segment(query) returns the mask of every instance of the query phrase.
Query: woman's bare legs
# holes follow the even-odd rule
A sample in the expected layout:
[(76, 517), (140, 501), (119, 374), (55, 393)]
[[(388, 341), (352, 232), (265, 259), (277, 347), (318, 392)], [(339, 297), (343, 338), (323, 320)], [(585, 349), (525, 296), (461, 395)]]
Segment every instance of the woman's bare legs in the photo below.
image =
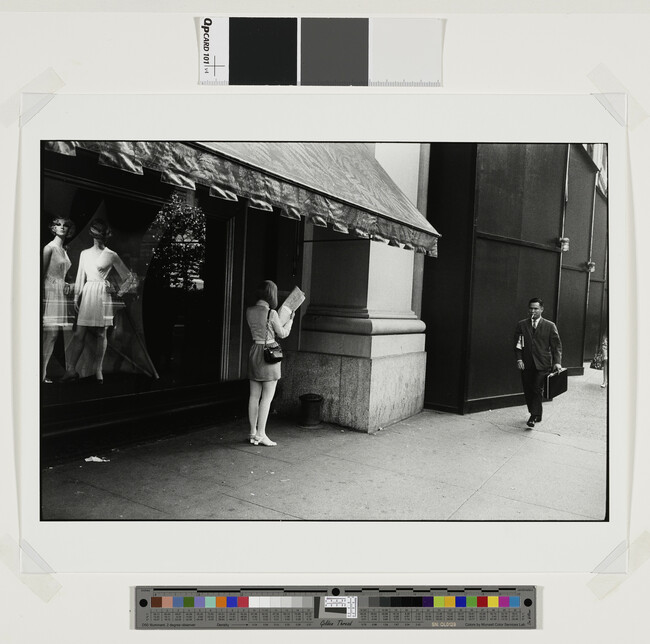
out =
[(268, 417), (270, 410), (270, 406), (274, 396), (277, 384), (277, 380), (262, 382), (262, 393), (259, 405), (259, 410), (257, 428), (257, 437), (262, 444), (269, 446), (277, 444), (270, 440), (266, 434), (266, 426)]
[(257, 432), (257, 427), (259, 408), (259, 403), (262, 391), (262, 383), (254, 380), (249, 380), (250, 388), (248, 408), (249, 426), (249, 439), (251, 443), (253, 443)]
[[(42, 381), (46, 382), (46, 375), (47, 367), (53, 351), (59, 331), (59, 328), (53, 329), (43, 329), (42, 368)], [(48, 382), (52, 382), (49, 379)]]
[(602, 389), (603, 388), (607, 387), (608, 383), (608, 361), (604, 359), (603, 364), (603, 381), (601, 385)]
[(266, 434), (266, 426), (270, 410), (270, 406), (275, 393), (277, 381), (270, 381), (264, 382), (250, 381), (249, 413), (250, 433), (251, 442), (268, 446), (273, 446), (277, 444), (270, 440)]

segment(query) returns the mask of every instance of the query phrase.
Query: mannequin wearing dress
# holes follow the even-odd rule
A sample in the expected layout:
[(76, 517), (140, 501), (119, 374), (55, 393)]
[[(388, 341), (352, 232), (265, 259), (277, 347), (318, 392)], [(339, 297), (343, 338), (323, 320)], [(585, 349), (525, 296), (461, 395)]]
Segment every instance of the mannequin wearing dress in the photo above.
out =
[(65, 282), (65, 278), (71, 266), (71, 262), (64, 247), (64, 242), (73, 233), (73, 222), (66, 218), (55, 218), (50, 224), (50, 228), (55, 238), (44, 247), (43, 253), (44, 297), (43, 319), (42, 382), (50, 383), (51, 381), (47, 376), (47, 368), (58, 336), (61, 330), (72, 328), (72, 322), (68, 314), (68, 298), (70, 285)]
[[(103, 384), (103, 376), (102, 367), (107, 345), (107, 328), (113, 325), (114, 306), (108, 280), (110, 273), (114, 270), (118, 275), (122, 284), (126, 283), (132, 274), (117, 254), (106, 246), (106, 240), (110, 235), (110, 229), (103, 220), (97, 220), (90, 226), (90, 234), (93, 238), (93, 246), (81, 252), (75, 284), (74, 304), (77, 311), (77, 327), (71, 342), (64, 381), (78, 378), (76, 371), (77, 363), (87, 343), (94, 342), (94, 357), (93, 370), (98, 384)], [(121, 290), (116, 295), (121, 296)]]

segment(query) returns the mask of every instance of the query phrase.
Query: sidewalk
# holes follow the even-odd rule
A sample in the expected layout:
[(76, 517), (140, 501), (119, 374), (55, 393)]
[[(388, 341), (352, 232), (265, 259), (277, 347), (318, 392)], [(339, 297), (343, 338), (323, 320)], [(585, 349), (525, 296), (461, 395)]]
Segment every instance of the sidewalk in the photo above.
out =
[(258, 520), (602, 520), (605, 515), (607, 474), (606, 389), (599, 388), (602, 373), (586, 369), (585, 376), (569, 378), (569, 392), (544, 406), (544, 421), (532, 430), (525, 429), (526, 411), (522, 406), (459, 416), (429, 410), (370, 435), (325, 424), (315, 429), (298, 428), (293, 422), (271, 417), (267, 430), (278, 447), (258, 447), (247, 444), (248, 426), (243, 419), (176, 437), (97, 454), (110, 462), (74, 462), (42, 470), (42, 520), (171, 520), (175, 519)]

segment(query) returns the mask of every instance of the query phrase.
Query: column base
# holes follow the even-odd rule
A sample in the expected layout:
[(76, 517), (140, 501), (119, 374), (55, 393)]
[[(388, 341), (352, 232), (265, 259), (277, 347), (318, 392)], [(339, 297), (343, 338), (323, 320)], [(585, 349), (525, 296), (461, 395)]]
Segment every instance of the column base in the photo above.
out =
[(322, 417), (323, 421), (370, 433), (420, 412), (423, 408), (426, 353), (422, 351), (373, 357), (338, 355), (301, 351), (289, 353), (283, 361), (282, 370), (283, 375), (274, 405), (282, 413), (298, 416), (299, 410), (299, 396), (306, 393), (315, 393), (323, 396)]

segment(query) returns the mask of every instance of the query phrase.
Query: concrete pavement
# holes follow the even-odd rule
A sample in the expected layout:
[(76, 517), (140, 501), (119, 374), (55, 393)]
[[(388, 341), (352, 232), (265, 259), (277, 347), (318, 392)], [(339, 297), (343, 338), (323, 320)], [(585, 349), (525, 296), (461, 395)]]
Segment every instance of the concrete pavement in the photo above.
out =
[(241, 419), (178, 436), (94, 455), (109, 462), (77, 461), (42, 469), (42, 520), (141, 520), (145, 519), (292, 520), (602, 520), (605, 516), (607, 474), (606, 389), (600, 389), (601, 373), (587, 369), (584, 376), (569, 378), (569, 392), (544, 405), (544, 421), (532, 430), (525, 429), (526, 411), (522, 406), (458, 416), (429, 410), (370, 435), (326, 424), (314, 429), (300, 428), (292, 421), (272, 416), (266, 431), (279, 445), (271, 448), (251, 446), (247, 441), (247, 422)]

